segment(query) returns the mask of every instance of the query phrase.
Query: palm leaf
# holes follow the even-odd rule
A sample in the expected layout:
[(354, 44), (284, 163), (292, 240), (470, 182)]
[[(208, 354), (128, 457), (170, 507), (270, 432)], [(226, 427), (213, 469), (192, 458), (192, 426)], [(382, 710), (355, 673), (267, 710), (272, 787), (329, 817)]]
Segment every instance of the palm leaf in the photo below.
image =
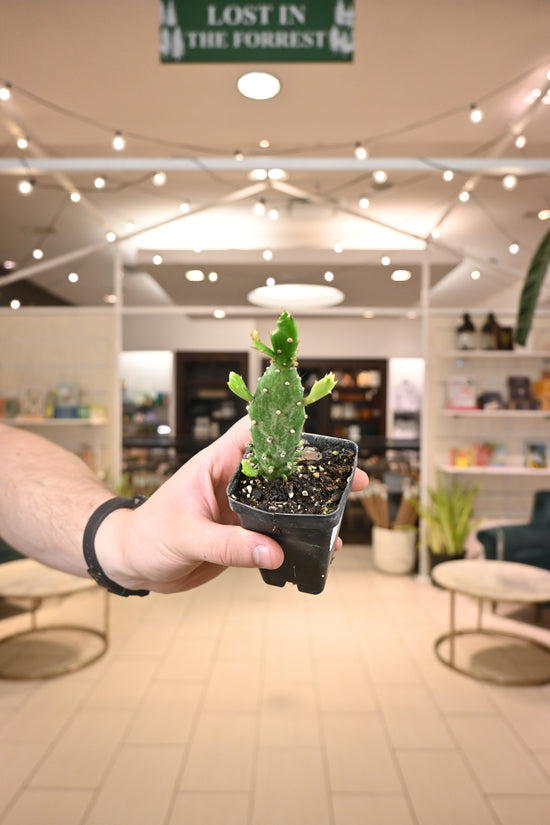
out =
[(516, 340), (521, 345), (525, 345), (531, 327), (532, 321), (541, 287), (550, 263), (550, 230), (543, 239), (533, 257), (528, 271), (525, 280), (520, 298), (516, 326)]

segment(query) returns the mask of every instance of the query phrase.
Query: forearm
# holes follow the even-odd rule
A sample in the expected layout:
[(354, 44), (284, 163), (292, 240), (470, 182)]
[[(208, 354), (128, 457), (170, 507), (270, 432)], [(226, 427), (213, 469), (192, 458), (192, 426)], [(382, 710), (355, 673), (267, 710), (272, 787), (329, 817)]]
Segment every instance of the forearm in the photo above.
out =
[(21, 553), (68, 572), (85, 575), (86, 571), (82, 550), (82, 537), (87, 520), (95, 508), (114, 495), (97, 477), (89, 467), (76, 456), (55, 444), (28, 432), (0, 424), (0, 534), (4, 540)]

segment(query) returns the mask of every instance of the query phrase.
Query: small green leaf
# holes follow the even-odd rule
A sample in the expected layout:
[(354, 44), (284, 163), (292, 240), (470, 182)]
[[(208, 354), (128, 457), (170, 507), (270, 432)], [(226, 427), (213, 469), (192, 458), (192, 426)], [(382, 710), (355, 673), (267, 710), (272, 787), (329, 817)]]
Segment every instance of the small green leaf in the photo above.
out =
[(310, 392), (304, 400), (304, 404), (311, 404), (332, 392), (337, 383), (333, 372), (330, 372), (321, 379), (315, 382)]
[(231, 391), (239, 397), (246, 401), (251, 402), (254, 400), (254, 396), (252, 395), (242, 377), (236, 373), (231, 371), (229, 375), (229, 379), (227, 383)]
[(516, 325), (516, 340), (521, 345), (525, 345), (531, 326), (540, 290), (550, 263), (550, 232), (548, 232), (543, 239), (533, 257), (523, 285), (518, 311)]
[(258, 469), (253, 466), (246, 458), (243, 458), (241, 462), (241, 469), (244, 475), (251, 477), (258, 477)]

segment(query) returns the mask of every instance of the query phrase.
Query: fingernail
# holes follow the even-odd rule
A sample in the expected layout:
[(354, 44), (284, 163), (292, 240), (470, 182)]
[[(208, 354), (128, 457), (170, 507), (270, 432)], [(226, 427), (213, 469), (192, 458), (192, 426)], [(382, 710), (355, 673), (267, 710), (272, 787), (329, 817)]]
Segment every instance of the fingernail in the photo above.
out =
[(270, 551), (268, 547), (264, 545), (256, 545), (253, 550), (253, 559), (255, 563), (258, 567), (271, 567), (270, 558)]

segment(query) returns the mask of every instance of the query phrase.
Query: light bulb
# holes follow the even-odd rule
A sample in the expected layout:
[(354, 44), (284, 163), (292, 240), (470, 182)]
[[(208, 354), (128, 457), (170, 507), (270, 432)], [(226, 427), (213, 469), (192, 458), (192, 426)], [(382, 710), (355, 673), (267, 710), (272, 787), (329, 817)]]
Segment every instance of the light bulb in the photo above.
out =
[(135, 229), (135, 225), (133, 221), (130, 220), (126, 223), (125, 228), (128, 233), (132, 233)]
[(199, 282), (204, 280), (204, 272), (199, 269), (192, 269), (185, 272), (185, 278), (192, 282)]
[(523, 149), (526, 145), (527, 141), (525, 135), (521, 134), (522, 135), (518, 135), (515, 141), (515, 146), (519, 149)]
[(257, 216), (263, 216), (265, 213), (266, 209), (264, 200), (260, 199), (254, 204), (253, 209), (253, 214)]
[(180, 203), (179, 209), (182, 214), (187, 214), (185, 213), (189, 212), (190, 206), (188, 202), (186, 201), (182, 201), (184, 202)]
[(268, 170), (268, 178), (271, 180), (283, 180), (287, 177), (287, 173), (282, 169), (277, 168), (273, 168)]
[(343, 244), (339, 242), (335, 243), (333, 248), (335, 253), (339, 254), (343, 252)]
[(332, 282), (334, 279), (334, 273), (330, 271), (326, 271), (324, 274), (324, 277), (325, 281), (330, 282)]
[(370, 206), (370, 202), (367, 196), (361, 196), (359, 200), (359, 206), (364, 209), (368, 208)]
[(106, 234), (106, 239), (109, 243), (113, 243), (116, 239), (116, 235), (113, 231), (109, 230)]
[(244, 160), (244, 155), (240, 150), (236, 150), (234, 153), (234, 160), (241, 162)]
[(31, 193), (34, 187), (34, 181), (30, 180), (23, 180), (19, 182), (18, 187), (20, 194), (27, 195)]
[(70, 200), (74, 203), (76, 203), (80, 202), (81, 198), (81, 196), (79, 192), (75, 190), (76, 191), (71, 192), (70, 196)]
[(19, 137), (16, 142), (17, 147), (22, 150), (26, 149), (28, 147), (29, 143), (28, 139), (24, 137)]
[(67, 277), (69, 281), (69, 282), (74, 283), (78, 282), (79, 278), (78, 274), (75, 272), (70, 272)]
[(17, 299), (12, 299), (10, 302), (10, 307), (15, 310), (20, 308), (21, 304), (21, 302)]
[(510, 174), (505, 176), (502, 180), (502, 185), (505, 190), (511, 190), (517, 187), (518, 179), (514, 174)]
[(276, 283), (275, 278), (271, 277), (268, 277), (266, 280), (266, 284), (268, 287), (272, 287), (275, 286)]
[(459, 194), (459, 197), (460, 201), (465, 203), (469, 200), (470, 196), (469, 192), (468, 191), (464, 190)]
[(432, 238), (434, 239), (438, 239), (440, 236), (440, 231), (439, 227), (434, 227), (430, 233)]
[(454, 172), (451, 170), (445, 170), (443, 174), (443, 179), (445, 182), (449, 182), (453, 180), (454, 176)]
[(34, 259), (39, 260), (43, 258), (43, 251), (39, 248), (35, 248), (32, 253)]
[(376, 182), (377, 183), (382, 184), (386, 182), (388, 178), (388, 176), (386, 172), (382, 170), (377, 170), (373, 173), (373, 177)]
[(6, 101), (10, 99), (11, 95), (11, 87), (9, 83), (6, 83), (0, 87), (0, 100), (2, 101)]
[(239, 78), (237, 85), (239, 92), (244, 96), (252, 99), (261, 100), (269, 99), (277, 95), (280, 89), (280, 82), (274, 75), (264, 72), (248, 72)]
[(368, 156), (368, 150), (364, 147), (362, 143), (358, 142), (355, 146), (354, 153), (355, 157), (359, 160), (365, 160)]
[(249, 176), (248, 174), (249, 179), (260, 181), (266, 180), (268, 175), (267, 170), (263, 169), (255, 169), (250, 171)]
[(391, 277), (392, 280), (398, 282), (403, 282), (409, 280), (413, 274), (408, 270), (403, 270), (399, 269), (392, 272)]
[(126, 145), (126, 142), (120, 131), (117, 131), (113, 139), (112, 143), (114, 150), (120, 151), (124, 149)]
[(262, 255), (265, 261), (266, 260), (271, 260), (273, 256), (273, 252), (271, 250), (267, 249), (263, 251)]
[(381, 258), (381, 262), (383, 266), (387, 266), (390, 265), (391, 261), (390, 257), (388, 256), (384, 256)]
[(214, 281), (215, 283), (218, 279), (218, 273), (214, 271), (211, 271), (208, 275), (208, 280), (213, 283)]
[(161, 255), (159, 254), (155, 254), (152, 259), (153, 264), (157, 266), (161, 264), (162, 264), (163, 259)]
[(154, 174), (152, 180), (153, 184), (158, 187), (166, 185), (167, 175), (163, 172), (158, 172)]
[(278, 219), (279, 213), (277, 209), (275, 208), (270, 208), (268, 214), (268, 218), (273, 221)]
[(512, 242), (509, 246), (509, 250), (510, 254), (517, 254), (519, 250), (519, 244), (516, 242)]
[(482, 120), (483, 116), (483, 112), (478, 108), (477, 104), (471, 104), (470, 109), (470, 118), (473, 123), (478, 123)]
[(270, 141), (267, 139), (263, 139), (259, 141), (259, 147), (263, 149), (266, 149), (270, 147)]
[(479, 279), (481, 275), (480, 271), (476, 269), (476, 270), (471, 271), (470, 275), (473, 280), (477, 280)]
[(99, 176), (94, 180), (94, 184), (95, 188), (100, 189), (104, 188), (106, 183), (104, 178), (100, 176)]
[(226, 317), (226, 313), (225, 310), (221, 309), (217, 309), (215, 310), (214, 310), (213, 314), (216, 319), (222, 319)]
[(550, 209), (541, 209), (537, 214), (537, 218), (542, 221), (550, 219)]

